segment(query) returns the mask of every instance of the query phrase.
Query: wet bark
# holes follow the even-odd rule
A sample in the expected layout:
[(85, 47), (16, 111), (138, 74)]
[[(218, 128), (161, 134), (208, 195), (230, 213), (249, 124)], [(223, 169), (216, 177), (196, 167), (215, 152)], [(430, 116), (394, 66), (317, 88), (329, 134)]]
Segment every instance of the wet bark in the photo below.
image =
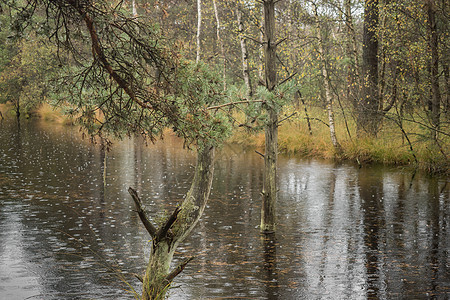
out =
[(433, 127), (431, 131), (431, 136), (433, 140), (437, 140), (437, 133), (439, 129), (440, 121), (440, 111), (441, 97), (439, 83), (439, 69), (438, 36), (436, 20), (436, 9), (435, 4), (433, 0), (427, 0), (426, 3), (429, 31), (429, 37), (428, 42), (431, 53), (431, 59), (429, 68), (430, 70), (431, 99), (430, 103), (429, 108), (431, 115), (431, 123)]
[(379, 112), (380, 106), (380, 99), (378, 89), (378, 45), (377, 32), (379, 20), (379, 11), (378, 0), (366, 0), (365, 3), (364, 18), (363, 41), (362, 83), (363, 94), (357, 109), (357, 127), (358, 135), (360, 135), (364, 132), (375, 137), (379, 129), (381, 120)]
[[(277, 186), (276, 182), (277, 174), (278, 134), (278, 113), (273, 105), (266, 105), (269, 117), (265, 130), (265, 153), (264, 157), (265, 163), (264, 171), (263, 196), (263, 203), (261, 213), (261, 231), (265, 233), (274, 232), (276, 225), (276, 216)], [(267, 0), (263, 2), (264, 10), (264, 27), (265, 39), (264, 43), (265, 65), (265, 81), (266, 87), (269, 91), (273, 91), (276, 85), (277, 78), (276, 61), (275, 21), (275, 0)]]
[(171, 216), (166, 219), (163, 225), (159, 228), (152, 224), (144, 209), (141, 201), (136, 191), (129, 187), (129, 192), (135, 202), (137, 212), (144, 226), (152, 237), (152, 247), (148, 264), (143, 280), (143, 288), (142, 299), (146, 300), (155, 299), (164, 299), (166, 293), (173, 279), (183, 270), (187, 263), (193, 259), (193, 257), (187, 259), (170, 271), (170, 265), (177, 247), (190, 233), (200, 218), (203, 212), (210, 194), (214, 169), (214, 147), (205, 146), (198, 150), (197, 163), (195, 170), (195, 174), (190, 188), (183, 203), (175, 209)]
[(357, 47), (356, 33), (354, 28), (354, 24), (351, 9), (351, 0), (344, 0), (344, 9), (346, 29), (346, 49), (347, 55), (351, 61), (347, 67), (347, 100), (355, 106), (357, 103), (356, 98), (357, 100), (359, 81), (359, 59)]

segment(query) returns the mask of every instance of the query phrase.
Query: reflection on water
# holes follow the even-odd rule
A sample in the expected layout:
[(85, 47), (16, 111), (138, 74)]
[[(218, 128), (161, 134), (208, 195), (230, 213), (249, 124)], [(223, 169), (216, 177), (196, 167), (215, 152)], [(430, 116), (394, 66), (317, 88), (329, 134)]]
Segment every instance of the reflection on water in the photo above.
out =
[[(170, 292), (170, 299), (398, 299), (447, 298), (450, 288), (449, 186), (446, 178), (431, 178), (421, 174), (414, 175), (397, 169), (374, 167), (358, 169), (350, 165), (339, 165), (315, 160), (305, 161), (281, 156), (279, 166), (279, 223), (277, 233), (266, 237), (259, 234), (261, 175), (262, 161), (258, 155), (227, 146), (217, 158), (216, 172), (211, 199), (194, 233), (179, 249), (176, 261), (193, 254), (196, 258), (175, 281), (175, 286)], [(187, 191), (193, 169), (194, 155), (183, 149), (177, 140), (167, 138), (164, 142), (146, 147), (138, 139), (116, 143), (111, 152), (104, 152), (101, 147), (82, 140), (75, 129), (37, 123), (24, 124), (18, 133), (15, 123), (1, 122), (0, 131), (0, 299), (133, 299), (123, 279), (139, 292), (141, 286), (132, 273), (143, 273), (149, 248), (149, 237), (141, 225), (127, 191), (128, 186), (137, 187), (153, 217), (163, 210), (171, 211)]]

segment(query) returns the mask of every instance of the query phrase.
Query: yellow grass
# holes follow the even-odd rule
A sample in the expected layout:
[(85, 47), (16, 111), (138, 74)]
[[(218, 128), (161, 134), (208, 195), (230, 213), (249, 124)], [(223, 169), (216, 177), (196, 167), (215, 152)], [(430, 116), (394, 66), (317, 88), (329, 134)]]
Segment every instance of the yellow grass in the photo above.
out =
[(35, 113), (36, 113), (38, 117), (45, 121), (55, 123), (68, 125), (72, 125), (74, 122), (74, 120), (66, 115), (58, 108), (56, 108), (46, 103), (42, 103), (37, 109)]
[[(343, 152), (337, 154), (331, 143), (329, 128), (323, 122), (316, 120), (311, 120), (312, 136), (309, 132), (304, 112), (299, 110), (295, 116), (283, 122), (279, 129), (279, 149), (281, 153), (294, 154), (303, 157), (318, 157), (330, 159), (343, 159), (357, 161), (363, 164), (370, 163), (380, 163), (388, 165), (411, 165), (432, 172), (449, 173), (450, 162), (447, 153), (441, 151), (447, 151), (450, 147), (450, 139), (445, 137), (441, 144), (441, 150), (435, 143), (428, 140), (429, 132), (427, 128), (422, 128), (416, 124), (405, 123), (404, 127), (412, 144), (413, 152), (396, 124), (388, 120), (384, 120), (383, 126), (377, 138), (369, 137), (357, 138), (355, 132), (355, 125), (350, 115), (346, 115), (351, 137), (348, 135), (342, 114), (336, 114), (336, 123), (337, 137)], [(263, 149), (264, 145), (264, 133), (252, 134), (245, 130), (239, 129), (228, 142), (235, 143), (245, 146)], [(314, 108), (309, 111), (309, 115), (328, 123), (325, 111)], [(290, 115), (293, 111), (288, 111), (285, 115)]]

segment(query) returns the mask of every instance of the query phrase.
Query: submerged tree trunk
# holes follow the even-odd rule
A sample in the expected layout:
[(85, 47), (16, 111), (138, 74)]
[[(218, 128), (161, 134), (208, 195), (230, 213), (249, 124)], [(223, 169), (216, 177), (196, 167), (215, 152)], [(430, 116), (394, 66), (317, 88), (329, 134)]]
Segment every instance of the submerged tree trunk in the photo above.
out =
[(252, 97), (253, 93), (250, 76), (248, 56), (247, 46), (246, 44), (246, 40), (243, 35), (244, 31), (244, 27), (242, 19), (242, 14), (240, 6), (238, 2), (238, 6), (236, 10), (236, 13), (238, 25), (240, 45), (241, 49), (242, 61), (242, 69), (244, 81), (245, 84), (247, 89), (247, 95), (249, 99)]
[[(278, 134), (278, 113), (273, 103), (266, 106), (269, 116), (265, 130), (265, 153), (264, 157), (265, 163), (264, 171), (263, 195), (263, 201), (261, 213), (261, 231), (265, 233), (274, 232), (276, 225), (276, 216), (277, 186), (276, 182), (277, 174)], [(276, 1), (272, 0), (266, 0), (263, 2), (264, 10), (264, 27), (265, 39), (264, 43), (265, 65), (265, 81), (266, 87), (269, 91), (273, 91), (276, 85), (277, 78), (276, 61), (275, 21), (275, 11), (274, 7)]]
[(173, 280), (184, 268), (189, 261), (193, 259), (192, 257), (187, 259), (171, 271), (170, 266), (175, 251), (180, 242), (184, 240), (190, 233), (198, 221), (203, 212), (210, 194), (214, 169), (214, 147), (204, 146), (198, 150), (197, 163), (193, 180), (191, 187), (187, 194), (185, 199), (181, 205), (175, 209), (171, 216), (166, 219), (163, 225), (158, 229), (153, 225), (143, 209), (141, 200), (133, 189), (129, 187), (129, 191), (136, 205), (137, 211), (145, 227), (152, 237), (152, 247), (149, 260), (143, 282), (143, 290), (142, 299), (146, 300), (155, 299), (164, 299), (167, 290)]
[(320, 19), (317, 10), (317, 5), (314, 8), (316, 23), (316, 29), (318, 33), (319, 51), (321, 72), (323, 77), (323, 84), (325, 91), (327, 109), (329, 125), (330, 135), (333, 147), (337, 153), (341, 153), (341, 147), (337, 140), (335, 128), (334, 118), (334, 114), (332, 100), (332, 96), (330, 84), (330, 79), (328, 73), (327, 66), (326, 51), (324, 43), (325, 43), (320, 24)]
[(371, 135), (376, 136), (380, 126), (381, 116), (379, 112), (380, 108), (380, 99), (378, 89), (378, 41), (377, 36), (379, 12), (378, 0), (366, 0), (365, 3), (364, 18), (363, 41), (363, 53), (362, 76), (362, 84), (363, 94), (357, 109), (357, 129), (359, 136), (363, 131)]

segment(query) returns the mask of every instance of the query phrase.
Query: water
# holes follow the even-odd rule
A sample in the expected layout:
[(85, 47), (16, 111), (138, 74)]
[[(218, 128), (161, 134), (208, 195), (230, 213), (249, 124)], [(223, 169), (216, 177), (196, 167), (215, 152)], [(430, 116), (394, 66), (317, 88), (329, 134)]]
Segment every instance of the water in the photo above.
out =
[[(278, 230), (275, 235), (266, 237), (259, 235), (262, 174), (262, 159), (253, 152), (227, 146), (218, 156), (212, 194), (204, 215), (193, 233), (177, 251), (175, 263), (193, 255), (197, 256), (176, 279), (170, 293), (171, 299), (448, 299), (450, 292), (449, 179), (411, 173), (398, 168), (370, 167), (359, 169), (353, 165), (280, 157), (279, 178)], [(138, 190), (152, 216), (157, 216), (158, 212), (171, 211), (187, 191), (193, 171), (194, 154), (184, 149), (178, 140), (168, 137), (160, 144), (146, 146), (138, 139), (116, 142), (110, 152), (103, 152), (100, 145), (83, 140), (77, 129), (36, 122), (23, 124), (19, 133), (14, 123), (3, 121), (0, 125), (0, 299), (134, 299), (129, 290), (133, 288), (140, 292), (140, 284), (132, 273), (143, 274), (149, 252), (149, 237), (136, 214), (127, 189), (130, 185)]]

